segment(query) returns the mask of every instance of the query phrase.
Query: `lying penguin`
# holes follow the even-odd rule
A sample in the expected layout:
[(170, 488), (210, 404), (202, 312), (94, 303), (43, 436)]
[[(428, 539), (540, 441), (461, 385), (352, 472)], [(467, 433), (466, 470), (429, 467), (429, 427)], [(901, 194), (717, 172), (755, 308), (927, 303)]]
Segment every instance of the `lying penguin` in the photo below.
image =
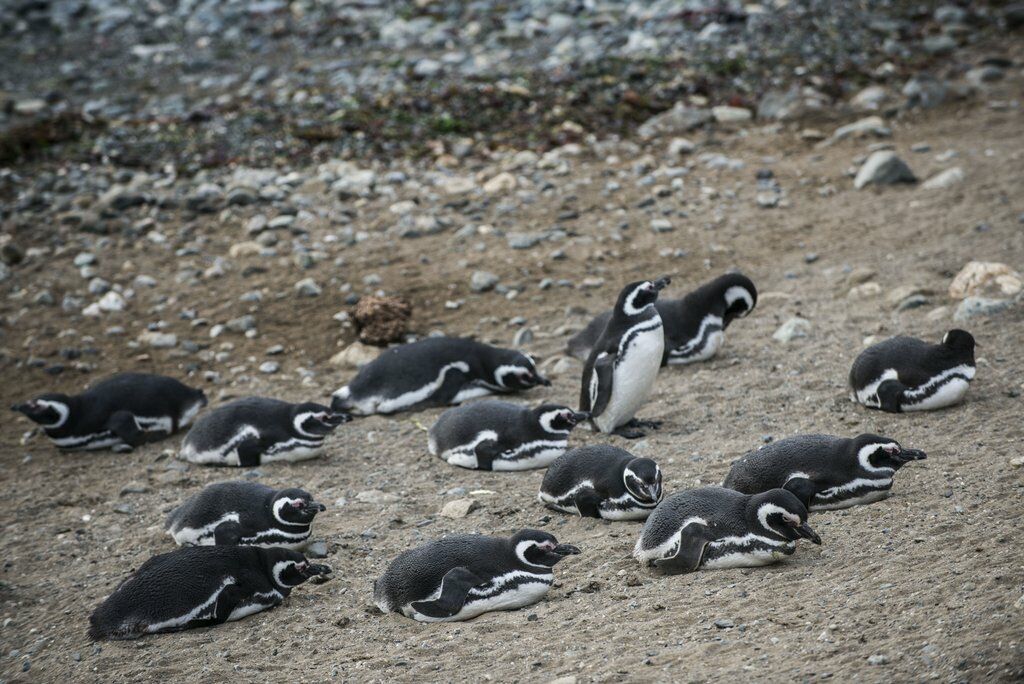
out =
[(327, 508), (314, 500), (310, 494), (301, 489), (294, 488), (279, 490), (251, 481), (235, 481), (210, 484), (172, 511), (166, 520), (165, 528), (178, 545), (249, 545), (267, 547), (275, 546), (297, 550), (304, 546), (310, 537), (310, 529), (315, 516)]
[[(724, 342), (724, 332), (733, 320), (744, 317), (752, 311), (757, 301), (757, 291), (753, 281), (740, 273), (728, 273), (708, 282), (678, 300), (658, 300), (654, 305), (662, 319), (665, 340), (662, 365), (680, 365), (709, 360), (717, 354)], [(579, 333), (569, 340), (567, 350), (570, 355), (586, 362), (591, 350), (612, 316), (613, 311), (606, 311), (596, 317)]]
[(439, 456), (449, 464), (471, 469), (505, 471), (544, 468), (565, 452), (569, 434), (577, 424), (587, 418), (587, 414), (577, 412), (565, 406), (545, 404), (532, 408), (501, 401), (485, 401), (447, 409), (429, 431), (428, 447), (431, 454)]
[(851, 400), (867, 407), (894, 413), (937, 409), (957, 404), (963, 399), (976, 372), (974, 355), (975, 341), (971, 334), (955, 328), (946, 333), (939, 345), (932, 345), (918, 339), (905, 336), (895, 337), (868, 347), (855, 360), (850, 372)]
[(168, 632), (215, 625), (234, 620), (277, 606), (289, 595), (292, 589), (312, 578), (326, 580), (332, 571), (327, 566), (309, 563), (300, 553), (282, 548), (264, 548), (237, 546), (202, 546), (183, 548), (152, 557), (115, 589), (95, 610), (90, 618), (89, 637), (94, 640), (113, 639), (134, 639), (146, 634)]
[(569, 555), (580, 553), (575, 546), (560, 543), (549, 533), (524, 528), (509, 538), (465, 534), (448, 536), (401, 553), (374, 584), (374, 602), (384, 612), (398, 612), (417, 621), (432, 622), (468, 620), (488, 611), (517, 609), (538, 602), (546, 595), (553, 581), (553, 566)]
[(62, 450), (96, 450), (109, 448), (117, 452), (127, 452), (147, 442), (166, 437), (189, 425), (207, 401), (203, 390), (191, 388), (170, 377), (140, 373), (120, 373), (104, 379), (77, 395), (48, 393), (26, 402), (12, 406), (12, 410), (23, 414), (41, 427), (53, 444)]
[(751, 567), (771, 564), (794, 552), (796, 539), (803, 538), (820, 545), (820, 537), (807, 525), (807, 509), (793, 493), (783, 489), (774, 489), (754, 496), (719, 487), (703, 487), (677, 493), (664, 500), (647, 519), (634, 550), (634, 556), (642, 564), (666, 573), (690, 572), (698, 569)]
[(195, 424), (186, 436), (178, 455), (180, 459), (199, 464), (253, 467), (261, 464), (282, 461), (295, 462), (315, 457), (322, 447), (324, 439), (340, 425), (351, 419), (349, 415), (337, 412), (317, 403), (294, 404), (269, 398), (251, 397), (237, 400), (222, 406), (207, 414)]
[(645, 436), (640, 427), (658, 428), (661, 422), (635, 420), (635, 413), (650, 395), (660, 366), (664, 348), (664, 338), (661, 318), (654, 306), (660, 291), (671, 282), (667, 276), (656, 281), (640, 281), (629, 284), (621, 291), (612, 315), (591, 351), (583, 371), (580, 401), (580, 410), (590, 414), (592, 425), (597, 431), (616, 434), (631, 439)]
[(574, 448), (556, 459), (546, 471), (538, 496), (541, 503), (554, 510), (608, 520), (642, 520), (647, 518), (663, 497), (662, 476), (659, 466), (651, 459), (635, 457), (627, 451), (610, 445), (594, 445)]
[(852, 439), (823, 435), (799, 435), (784, 439), (747, 454), (734, 462), (724, 482), (725, 487), (747, 494), (755, 494), (777, 488), (783, 488), (794, 493), (810, 511), (839, 509), (879, 501), (889, 495), (895, 473), (906, 463), (927, 458), (923, 451), (903, 448), (894, 440), (870, 434), (862, 434)]
[(390, 349), (362, 368), (351, 382), (333, 393), (332, 409), (362, 415), (385, 414), (461, 403), (471, 398), (522, 391), (540, 385), (549, 386), (550, 382), (539, 374), (532, 358), (518, 351), (494, 347), (467, 338), (430, 337)]

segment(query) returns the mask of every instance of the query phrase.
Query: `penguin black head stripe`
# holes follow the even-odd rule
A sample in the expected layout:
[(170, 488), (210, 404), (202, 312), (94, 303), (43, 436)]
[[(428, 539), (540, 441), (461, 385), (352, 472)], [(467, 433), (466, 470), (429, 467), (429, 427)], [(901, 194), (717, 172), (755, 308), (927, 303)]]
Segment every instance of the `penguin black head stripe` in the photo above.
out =
[(591, 423), (596, 430), (631, 438), (644, 436), (638, 428), (644, 424), (654, 428), (659, 424), (651, 422), (643, 423), (635, 419), (635, 413), (650, 394), (663, 357), (664, 343), (662, 320), (654, 305), (659, 292), (671, 282), (667, 276), (654, 281), (640, 281), (628, 284), (619, 294), (615, 308), (596, 343), (591, 350), (583, 371), (581, 382), (580, 409), (591, 414)]
[(821, 540), (807, 523), (807, 509), (792, 492), (778, 488), (754, 495), (748, 495), (722, 487), (703, 487), (677, 493), (664, 500), (648, 518), (634, 551), (634, 556), (644, 565), (651, 565), (665, 573), (688, 572), (703, 568), (724, 568), (747, 567), (771, 564), (794, 552), (796, 539), (804, 538), (820, 545)]
[(865, 406), (889, 412), (899, 412), (937, 409), (957, 404), (963, 399), (977, 371), (974, 356), (975, 340), (967, 331), (955, 329), (945, 333), (941, 343), (934, 345), (912, 337), (898, 336), (875, 344), (862, 351), (854, 361), (849, 376), (852, 400)]
[(862, 434), (852, 439), (814, 434), (795, 436), (780, 440), (745, 455), (733, 463), (723, 486), (748, 494), (754, 494), (781, 487), (793, 492), (810, 511), (838, 509), (881, 500), (889, 495), (895, 472), (908, 462), (927, 458), (923, 451), (904, 448), (893, 439), (871, 434)]
[(362, 368), (351, 382), (334, 392), (331, 405), (333, 410), (350, 412), (358, 415), (385, 414), (462, 403), (470, 399), (493, 394), (503, 394), (551, 384), (540, 375), (532, 358), (516, 350), (497, 348), (468, 338), (430, 337), (390, 349)]
[(90, 450), (110, 448), (116, 451), (129, 451), (147, 442), (171, 435), (190, 423), (207, 402), (202, 390), (191, 388), (172, 378), (145, 373), (123, 373), (108, 377), (94, 384), (78, 395), (48, 393), (12, 407), (14, 411), (21, 413), (40, 426), (54, 445), (63, 450)]

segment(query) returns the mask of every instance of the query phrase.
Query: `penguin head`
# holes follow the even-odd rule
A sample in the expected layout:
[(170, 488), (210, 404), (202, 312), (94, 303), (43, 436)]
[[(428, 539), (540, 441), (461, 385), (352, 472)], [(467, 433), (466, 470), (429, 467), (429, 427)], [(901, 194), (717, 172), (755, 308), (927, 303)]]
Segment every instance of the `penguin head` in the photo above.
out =
[(265, 549), (265, 560), (270, 577), (277, 586), (283, 588), (291, 588), (300, 585), (313, 578), (317, 578), (321, 582), (325, 581), (330, 578), (332, 571), (329, 566), (309, 562), (301, 553), (279, 547)]
[(862, 434), (853, 439), (853, 448), (860, 466), (869, 473), (876, 473), (880, 471), (895, 471), (910, 461), (923, 460), (927, 457), (924, 451), (913, 449), (905, 449), (894, 440), (872, 434)]
[(72, 407), (72, 398), (66, 395), (55, 393), (48, 393), (26, 402), (11, 406), (12, 410), (23, 414), (31, 420), (44, 428), (57, 429), (66, 423), (70, 415)]
[(656, 302), (660, 291), (671, 282), (670, 277), (666, 276), (657, 280), (649, 281), (639, 281), (628, 284), (619, 294), (615, 310), (628, 317), (635, 316), (641, 313)]
[(945, 334), (942, 339), (942, 344), (948, 349), (960, 355), (973, 357), (976, 344), (974, 337), (968, 332), (961, 329), (952, 329)]
[(546, 432), (556, 434), (568, 434), (580, 423), (586, 420), (591, 416), (588, 412), (578, 412), (568, 407), (554, 404), (542, 404), (532, 411), (541, 426)]
[(310, 402), (295, 405), (292, 414), (292, 426), (297, 434), (305, 436), (319, 437), (329, 434), (340, 425), (351, 420), (351, 415), (343, 412), (336, 412), (325, 406), (315, 403)]
[(721, 277), (717, 281), (721, 288), (722, 296), (726, 306), (723, 316), (723, 328), (727, 327), (734, 319), (744, 317), (752, 311), (757, 301), (757, 291), (753, 282), (745, 276), (739, 273), (731, 273)]
[(644, 458), (635, 458), (627, 463), (623, 473), (623, 482), (628, 492), (641, 502), (654, 504), (659, 502), (663, 496), (662, 481), (662, 474), (658, 465), (652, 459)]
[(512, 350), (506, 350), (499, 364), (494, 371), (494, 380), (497, 385), (509, 391), (516, 391), (530, 389), (539, 385), (550, 386), (551, 382), (538, 373), (534, 359), (528, 355)]
[(773, 537), (791, 541), (801, 538), (807, 539), (816, 544), (821, 544), (821, 539), (807, 523), (808, 511), (802, 502), (790, 491), (783, 489), (773, 489), (766, 492), (751, 496), (747, 510), (748, 522), (756, 529), (763, 530)]
[(519, 561), (527, 565), (538, 567), (551, 567), (568, 555), (580, 554), (580, 550), (576, 547), (568, 544), (560, 544), (554, 536), (548, 533), (532, 529), (523, 529), (513, 535), (510, 540), (515, 553)]
[(324, 505), (313, 500), (312, 495), (302, 489), (294, 488), (279, 491), (272, 501), (272, 511), (275, 519), (284, 524), (306, 525), (310, 524), (318, 513), (327, 510)]

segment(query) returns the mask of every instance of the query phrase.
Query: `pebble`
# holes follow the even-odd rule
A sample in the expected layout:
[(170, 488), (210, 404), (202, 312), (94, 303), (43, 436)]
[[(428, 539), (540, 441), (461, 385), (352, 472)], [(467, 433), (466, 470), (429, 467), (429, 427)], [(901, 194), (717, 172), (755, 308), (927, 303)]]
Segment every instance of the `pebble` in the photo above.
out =
[(376, 359), (380, 351), (378, 348), (355, 341), (349, 345), (344, 349), (331, 357), (329, 363), (334, 366), (341, 368), (356, 370)]
[(912, 183), (917, 181), (916, 177), (907, 164), (891, 150), (876, 151), (866, 160), (856, 175), (854, 182), (855, 188), (861, 189), (870, 184), (879, 185), (887, 185), (899, 183)]
[(328, 545), (323, 541), (314, 541), (306, 546), (303, 552), (309, 558), (323, 559), (328, 556)]
[(1013, 306), (1013, 301), (1009, 299), (996, 299), (970, 296), (964, 299), (954, 312), (953, 320), (962, 323), (975, 318), (992, 316), (1004, 312)]
[(439, 515), (445, 517), (455, 519), (460, 519), (466, 517), (472, 512), (480, 507), (480, 503), (476, 499), (468, 498), (463, 499), (457, 499), (446, 502), (439, 511)]
[(651, 230), (655, 233), (666, 233), (674, 231), (675, 229), (672, 223), (666, 219), (653, 219), (650, 223)]
[(490, 272), (477, 270), (473, 272), (470, 279), (470, 287), (471, 291), (479, 293), (486, 292), (493, 289), (500, 282), (500, 278), (495, 274)]
[(399, 495), (392, 493), (388, 493), (378, 489), (362, 491), (356, 494), (356, 500), (362, 503), (385, 505), (397, 503), (400, 499)]
[(811, 322), (801, 317), (792, 317), (780, 326), (772, 335), (773, 339), (784, 343), (788, 343), (794, 339), (799, 338), (808, 337), (811, 330)]
[(888, 663), (890, 659), (886, 656), (881, 654), (875, 654), (868, 657), (867, 660), (868, 664), (874, 666), (883, 665)]
[(949, 296), (955, 299), (961, 299), (967, 296), (987, 295), (1004, 296), (1012, 296), (1021, 292), (1024, 287), (1024, 280), (1021, 275), (1006, 264), (998, 262), (969, 261), (956, 275), (951, 282), (948, 290)]
[(172, 333), (153, 331), (144, 331), (137, 337), (140, 344), (146, 345), (152, 348), (164, 349), (177, 347), (178, 339), (176, 335)]
[(322, 294), (322, 290), (312, 278), (308, 278), (301, 280), (294, 285), (294, 289), (297, 295), (301, 297), (317, 297)]
[(965, 174), (961, 167), (957, 166), (945, 170), (924, 181), (921, 185), (922, 190), (928, 190), (947, 189), (962, 182), (965, 178)]
[(276, 362), (272, 361), (267, 361), (260, 364), (259, 369), (260, 372), (266, 374), (273, 374), (277, 373), (280, 369), (280, 364)]

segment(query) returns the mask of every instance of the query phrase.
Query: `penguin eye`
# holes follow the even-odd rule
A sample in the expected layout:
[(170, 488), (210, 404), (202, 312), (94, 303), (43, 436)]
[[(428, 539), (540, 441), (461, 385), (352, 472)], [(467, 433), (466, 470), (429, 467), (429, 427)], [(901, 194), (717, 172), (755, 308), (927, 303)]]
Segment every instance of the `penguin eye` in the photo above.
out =
[(293, 501), (292, 506), (298, 509), (302, 509), (306, 506), (306, 502), (303, 500), (298, 500), (294, 502)]

